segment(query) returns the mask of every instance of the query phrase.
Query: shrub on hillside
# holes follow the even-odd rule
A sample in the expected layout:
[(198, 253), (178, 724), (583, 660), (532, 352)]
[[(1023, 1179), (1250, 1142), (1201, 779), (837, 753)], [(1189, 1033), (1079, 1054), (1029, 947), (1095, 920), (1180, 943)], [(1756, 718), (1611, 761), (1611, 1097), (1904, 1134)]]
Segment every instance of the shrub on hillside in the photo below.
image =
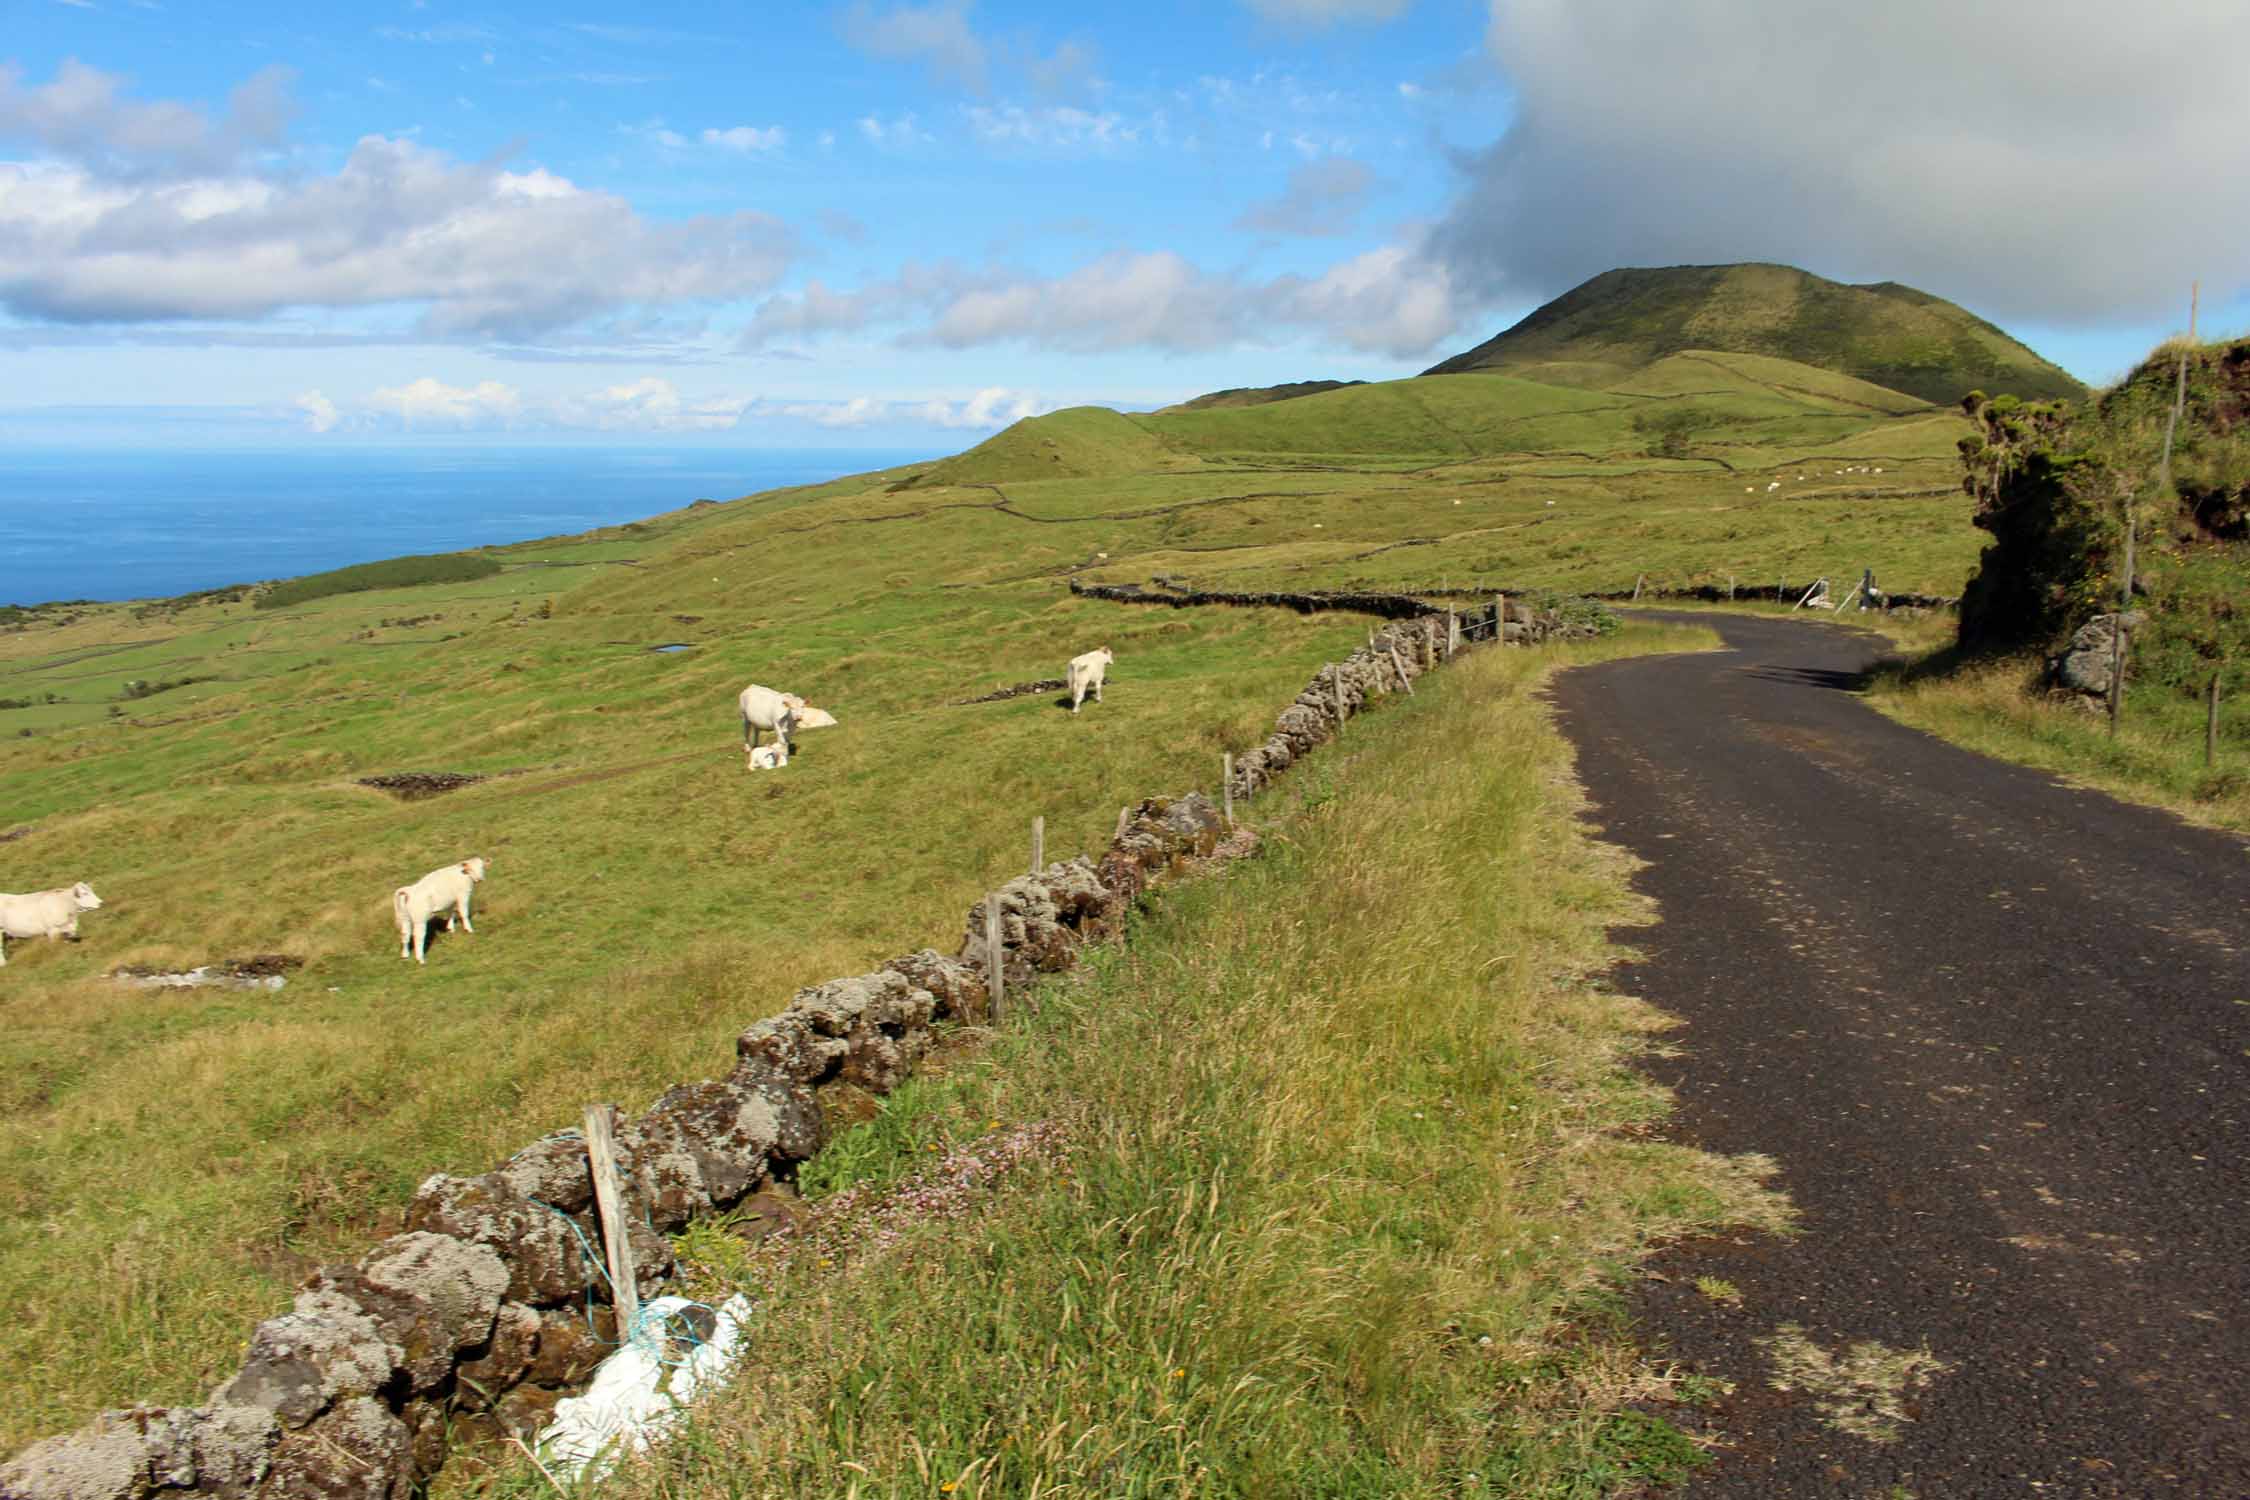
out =
[(255, 600), (256, 609), (271, 609), (346, 593), (480, 579), (498, 574), (502, 568), (496, 560), (482, 553), (454, 553), (401, 557), (328, 571), (270, 585)]
[(2193, 696), (2207, 691), (2214, 673), (2229, 696), (2250, 682), (2250, 340), (2188, 349), (2184, 407), (2173, 436), (2170, 492), (2159, 493), (2163, 443), (2177, 387), (2181, 346), (2162, 347), (2126, 380), (2088, 403), (2026, 402), (1974, 393), (1962, 403), (1978, 431), (1961, 440), (1965, 489), (1977, 503), (1973, 522), (1994, 535), (1963, 595), (1959, 642), (1974, 652), (2051, 648), (2088, 619), (2118, 607), (2128, 507), (2135, 521), (2134, 596), (2148, 620), (2135, 634), (2135, 677)]

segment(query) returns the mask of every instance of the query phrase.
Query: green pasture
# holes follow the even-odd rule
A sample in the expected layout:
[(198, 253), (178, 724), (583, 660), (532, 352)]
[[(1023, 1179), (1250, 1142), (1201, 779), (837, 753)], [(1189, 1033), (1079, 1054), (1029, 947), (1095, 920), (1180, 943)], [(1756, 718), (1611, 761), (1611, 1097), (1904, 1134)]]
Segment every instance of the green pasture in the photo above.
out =
[[(734, 1034), (808, 985), (928, 943), (952, 949), (967, 905), (1018, 868), (1034, 814), (1056, 854), (1098, 846), (1125, 801), (1215, 783), (1221, 752), (1257, 743), (1315, 666), (1365, 637), (1358, 617), (1120, 607), (1072, 597), (1071, 578), (1297, 588), (1361, 585), (1579, 590), (1835, 576), (1872, 564), (1888, 588), (1954, 592), (1978, 545), (1947, 461), (1951, 416), (1889, 412), (1820, 374), (1721, 360), (1691, 371), (1698, 394), (1587, 390), (1484, 375), (1350, 389), (1265, 406), (1138, 417), (1081, 409), (1027, 422), (952, 460), (687, 509), (582, 536), (490, 548), (493, 576), (323, 597), (264, 611), (244, 596), (38, 610), (1, 630), (0, 713), (0, 890), (92, 881), (106, 902), (76, 944), (12, 943), (0, 982), (0, 1288), (20, 1310), (0, 1338), (10, 1373), (0, 1448), (69, 1424), (104, 1404), (198, 1399), (308, 1266), (364, 1244), (431, 1170), (477, 1170), (602, 1097), (636, 1108), (668, 1083), (724, 1070)], [(473, 935), (438, 936), (425, 969), (400, 962), (386, 904), (392, 887), (471, 852), (492, 860)], [(838, 716), (783, 773), (744, 771), (733, 697), (750, 680), (796, 691)], [(104, 977), (119, 964), (179, 967), (272, 951), (306, 960), (283, 992), (134, 991)], [(1060, 673), (1067, 657), (1102, 643), (1117, 653), (1107, 702), (1073, 717), (1048, 694), (964, 708), (956, 700)], [(414, 770), (480, 773), (490, 781), (424, 802), (399, 803), (358, 778)], [(1636, 417), (1687, 399), (1714, 414), (1662, 458)], [(1882, 455), (1884, 475), (1836, 476), (1850, 453)], [(126, 684), (194, 680), (136, 698)]]

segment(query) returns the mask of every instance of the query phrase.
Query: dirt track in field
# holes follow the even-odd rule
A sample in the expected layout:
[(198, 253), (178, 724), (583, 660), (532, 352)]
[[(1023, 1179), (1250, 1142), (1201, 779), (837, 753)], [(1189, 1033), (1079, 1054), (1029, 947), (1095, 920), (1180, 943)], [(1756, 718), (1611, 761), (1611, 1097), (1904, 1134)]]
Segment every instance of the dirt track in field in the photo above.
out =
[(1618, 982), (1687, 1022), (1653, 1070), (1679, 1094), (1673, 1134), (1716, 1152), (1769, 1154), (1803, 1217), (1799, 1238), (1725, 1237), (1668, 1251), (1633, 1300), (1645, 1345), (1734, 1392), (1666, 1416), (1725, 1441), (1688, 1496), (2250, 1495), (2250, 844), (1953, 748), (1874, 714), (1847, 691), (1881, 647), (1871, 636), (1780, 620), (1686, 615), (1723, 633), (1728, 652), (1621, 661), (1562, 674), (1553, 691), (1604, 834), (1649, 862), (1636, 882), (1661, 905), (1661, 924), (1623, 935), (1645, 955)]

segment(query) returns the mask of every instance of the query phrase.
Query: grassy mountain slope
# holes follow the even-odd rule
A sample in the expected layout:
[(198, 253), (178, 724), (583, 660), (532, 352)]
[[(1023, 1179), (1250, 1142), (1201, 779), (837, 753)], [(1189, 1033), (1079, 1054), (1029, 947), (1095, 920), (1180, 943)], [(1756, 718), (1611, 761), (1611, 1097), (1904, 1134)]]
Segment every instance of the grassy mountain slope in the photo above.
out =
[[(1863, 388), (1814, 370), (1724, 359), (1642, 372), (1645, 392), (1478, 376), (1375, 384), (1260, 406), (1135, 417), (1088, 408), (1027, 421), (959, 456), (488, 552), (499, 573), (258, 608), (242, 597), (44, 609), (0, 623), (1, 889), (92, 881), (105, 900), (79, 943), (14, 946), (0, 1001), (0, 1290), (20, 1312), (1, 1333), (0, 1447), (130, 1399), (198, 1399), (309, 1265), (352, 1252), (431, 1170), (480, 1167), (604, 1097), (637, 1107), (661, 1086), (723, 1067), (734, 1034), (805, 985), (947, 937), (971, 900), (1017, 867), (1034, 813), (1057, 853), (1096, 845), (1128, 797), (1213, 782), (1220, 752), (1254, 742), (1316, 663), (1364, 636), (1361, 619), (1103, 606), (1068, 594), (1071, 577), (1141, 581), (1160, 571), (1226, 587), (1393, 585), (1483, 590), (1850, 577), (1871, 563), (1887, 587), (1950, 593), (1976, 555), (1952, 447), (1967, 425), (1956, 412), (1884, 413)], [(398, 961), (384, 903), (392, 886), (471, 851), (493, 859), (474, 934), (438, 938), (425, 971)], [(732, 696), (750, 679), (796, 690), (839, 716), (784, 774), (743, 772)], [(120, 963), (176, 967), (276, 950), (307, 961), (282, 993), (123, 990), (102, 977)], [(1072, 719), (1043, 697), (952, 707), (993, 687), (1056, 675), (1068, 655), (1106, 641), (1118, 654), (1107, 703)], [(493, 779), (429, 801), (397, 803), (356, 779), (403, 770), (480, 772)]]
[(1846, 286), (1784, 265), (1756, 264), (1611, 269), (1542, 306), (1494, 338), (1431, 368), (1430, 376), (1488, 370), (1514, 373), (1521, 367), (1579, 364), (1633, 369), (1689, 349), (1772, 356), (1842, 373), (1934, 403), (1951, 403), (1975, 388), (2033, 398), (2078, 397), (2083, 386), (1993, 325), (1947, 301), (1893, 282)]
[(1162, 409), (1167, 412), (1262, 405), (1359, 385), (1366, 382), (1317, 379), (1256, 388), (1229, 388), (1204, 394)]

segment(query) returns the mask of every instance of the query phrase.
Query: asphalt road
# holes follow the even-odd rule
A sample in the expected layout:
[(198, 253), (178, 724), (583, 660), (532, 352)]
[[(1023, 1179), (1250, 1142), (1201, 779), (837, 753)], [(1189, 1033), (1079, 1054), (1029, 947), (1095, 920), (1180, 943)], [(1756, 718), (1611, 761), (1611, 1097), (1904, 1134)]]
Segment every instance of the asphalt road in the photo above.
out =
[[(1962, 751), (1883, 719), (1846, 691), (1880, 647), (1871, 636), (1780, 620), (1686, 615), (1723, 633), (1729, 652), (1622, 661), (1563, 673), (1552, 690), (1605, 836), (1649, 862), (1635, 880), (1661, 907), (1660, 924), (1622, 934), (1646, 959), (1619, 971), (1619, 985), (1685, 1020), (1652, 1070), (1679, 1094), (1672, 1135), (1717, 1152), (1769, 1154), (1803, 1218), (1800, 1237), (1724, 1236), (1667, 1251), (1633, 1302), (1646, 1346), (1734, 1393), (1665, 1414), (1728, 1442), (1685, 1488), (1688, 1496), (2250, 1495), (2250, 844)], [(1889, 1365), (1898, 1419), (1850, 1376)], [(1868, 1342), (1944, 1365), (1905, 1382)], [(1805, 1345), (1772, 1342), (1786, 1324), (1801, 1329)], [(1889, 1425), (1889, 1442), (1853, 1434)]]

